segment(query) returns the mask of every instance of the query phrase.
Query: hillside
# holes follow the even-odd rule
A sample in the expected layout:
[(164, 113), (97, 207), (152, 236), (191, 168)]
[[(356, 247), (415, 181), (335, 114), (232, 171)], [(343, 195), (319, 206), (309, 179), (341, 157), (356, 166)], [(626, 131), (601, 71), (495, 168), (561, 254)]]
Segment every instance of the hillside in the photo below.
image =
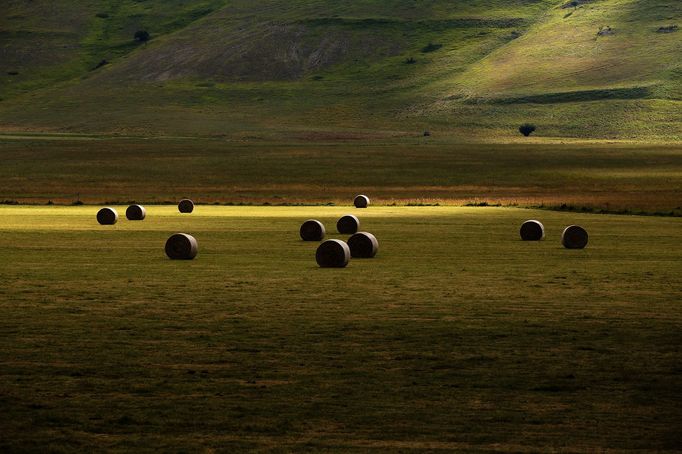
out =
[[(303, 1), (144, 0), (63, 2), (58, 7), (46, 0), (27, 2), (11, 1), (1, 22), (0, 97), (0, 130), (253, 138), (366, 137), (415, 134), (427, 128), (443, 136), (479, 140), (516, 137), (515, 127), (522, 121), (537, 122), (539, 136), (593, 138), (682, 139), (682, 63), (682, 32), (658, 33), (657, 28), (682, 23), (682, 4), (675, 0), (596, 0), (565, 8), (565, 0), (472, 0), (465, 2), (414, 0), (336, 2), (329, 0)], [(133, 33), (144, 28), (153, 37), (146, 45), (134, 42)], [(609, 25), (613, 32), (598, 36), (596, 32)]]

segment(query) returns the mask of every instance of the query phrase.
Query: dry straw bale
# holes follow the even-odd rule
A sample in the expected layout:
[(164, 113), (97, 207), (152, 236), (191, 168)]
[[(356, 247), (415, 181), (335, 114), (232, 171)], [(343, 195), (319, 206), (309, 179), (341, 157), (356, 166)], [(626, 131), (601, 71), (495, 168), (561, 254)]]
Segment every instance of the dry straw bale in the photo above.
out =
[(126, 218), (131, 221), (137, 221), (144, 220), (146, 216), (146, 210), (142, 205), (134, 204), (129, 206), (126, 210)]
[(99, 210), (97, 214), (97, 221), (102, 225), (111, 225), (115, 224), (118, 220), (118, 213), (114, 208), (106, 207)]
[(354, 200), (354, 206), (357, 208), (367, 208), (370, 203), (370, 202), (369, 198), (365, 195), (357, 195)]
[(352, 215), (346, 215), (337, 220), (337, 231), (342, 234), (354, 234), (359, 230), (360, 226), (360, 221), (356, 216)]
[(572, 249), (582, 249), (586, 247), (588, 243), (588, 235), (587, 231), (583, 228), (579, 226), (575, 225), (570, 226), (566, 227), (562, 234), (562, 244), (565, 248)]
[(198, 250), (198, 244), (195, 238), (190, 235), (182, 233), (175, 233), (166, 241), (165, 250), (166, 254), (170, 259), (179, 260), (190, 260), (196, 257)]
[(535, 220), (528, 220), (523, 223), (520, 229), (520, 235), (522, 240), (527, 241), (539, 241), (545, 239), (545, 232), (543, 224), (539, 221)]
[(378, 242), (376, 238), (373, 234), (366, 232), (359, 232), (349, 237), (348, 244), (352, 258), (372, 258), (378, 253)]
[(178, 204), (178, 209), (180, 213), (192, 213), (194, 209), (194, 204), (192, 200), (188, 199), (182, 199)]
[(323, 242), (317, 249), (316, 254), (316, 260), (319, 266), (323, 268), (342, 268), (347, 266), (351, 256), (349, 246), (343, 241), (335, 239), (331, 239)]
[(325, 228), (323, 224), (319, 221), (312, 219), (306, 221), (301, 225), (300, 230), (300, 236), (303, 241), (320, 241), (324, 239), (325, 235)]

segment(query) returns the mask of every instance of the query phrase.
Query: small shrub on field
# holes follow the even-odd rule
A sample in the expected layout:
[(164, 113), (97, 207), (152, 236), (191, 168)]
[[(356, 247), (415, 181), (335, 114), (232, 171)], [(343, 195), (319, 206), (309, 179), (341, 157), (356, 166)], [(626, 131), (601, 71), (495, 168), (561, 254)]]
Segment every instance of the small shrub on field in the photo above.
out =
[(433, 52), (441, 48), (443, 44), (429, 42), (429, 44), (423, 48), (421, 50), (422, 53), (428, 53)]
[(104, 19), (109, 18), (109, 17), (108, 13), (105, 13), (101, 12), (96, 14), (96, 17)]
[(416, 59), (412, 58), (414, 57), (410, 57), (405, 60), (405, 64), (414, 64), (416, 63)]
[(471, 207), (496, 207), (503, 206), (499, 203), (490, 203), (486, 201), (481, 201), (483, 202), (469, 202), (464, 205), (464, 206)]
[(95, 70), (101, 68), (101, 67), (106, 65), (110, 63), (105, 59), (103, 59), (92, 69)]
[(116, 420), (115, 422), (120, 425), (130, 425), (135, 423), (135, 420), (129, 416), (128, 415), (124, 415)]
[(571, 0), (563, 4), (561, 8), (565, 9), (568, 8), (576, 8), (584, 4), (589, 3), (594, 0)]
[(150, 37), (150, 34), (145, 30), (139, 30), (135, 32), (134, 36), (134, 40), (138, 42), (145, 42), (149, 41)]
[(519, 132), (525, 136), (526, 137), (530, 136), (532, 133), (536, 131), (536, 127), (534, 124), (527, 123), (523, 124), (519, 127)]
[(610, 26), (606, 26), (604, 27), (600, 27), (600, 29), (597, 33), (598, 36), (607, 36), (615, 34), (615, 32)]
[(678, 25), (670, 25), (668, 26), (663, 26), (658, 28), (657, 32), (660, 33), (671, 33), (676, 31), (679, 29)]

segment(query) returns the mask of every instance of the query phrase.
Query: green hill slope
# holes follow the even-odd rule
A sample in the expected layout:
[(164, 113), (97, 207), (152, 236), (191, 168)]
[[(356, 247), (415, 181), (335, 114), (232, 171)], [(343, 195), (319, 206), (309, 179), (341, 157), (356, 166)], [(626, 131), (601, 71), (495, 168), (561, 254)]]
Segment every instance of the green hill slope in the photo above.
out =
[[(682, 36), (674, 33), (656, 33), (659, 26), (682, 16), (682, 3), (662, 0), (639, 1), (635, 0), (599, 1), (576, 9), (553, 9), (525, 35), (492, 53), (471, 66), (454, 80), (457, 87), (452, 93), (460, 95), (511, 102), (554, 102), (611, 98), (631, 99), (649, 97), (655, 94), (663, 98), (682, 99), (679, 84), (679, 72), (682, 68)], [(568, 95), (562, 97), (557, 94), (582, 92), (584, 96)], [(602, 27), (611, 27), (611, 32), (598, 33)]]
[[(469, 112), (475, 118), (475, 111), (483, 110), (501, 122), (518, 112), (548, 128), (553, 128), (557, 135), (607, 137), (635, 137), (639, 134), (679, 138), (681, 129), (680, 101), (682, 94), (682, 33), (659, 33), (659, 28), (678, 23), (682, 17), (682, 3), (663, 0), (640, 1), (634, 0), (601, 0), (587, 3), (577, 8), (552, 8), (522, 36), (492, 52), (466, 69), (442, 80), (429, 89), (448, 94), (438, 104), (438, 108)], [(473, 110), (461, 106), (468, 104), (476, 105)]]
[[(596, 0), (566, 9), (557, 0), (471, 0), (463, 3), (440, 0), (407, 0), (347, 2), (316, 1), (132, 1), (80, 2), (51, 15), (51, 2), (12, 2), (2, 23), (3, 43), (0, 83), (0, 129), (10, 130), (247, 137), (335, 137), (413, 134), (425, 127), (442, 135), (478, 139), (515, 137), (519, 121), (536, 121), (539, 136), (680, 139), (682, 131), (679, 109), (682, 96), (682, 32), (656, 33), (659, 27), (682, 22), (682, 4), (675, 0)], [(131, 37), (138, 29), (150, 30), (152, 41), (140, 46)], [(599, 28), (609, 24), (614, 34), (597, 36)], [(109, 64), (95, 68), (102, 59)]]
[(0, 98), (7, 98), (50, 86), (58, 82), (84, 77), (103, 60), (112, 61), (140, 47), (132, 38), (136, 30), (147, 29), (156, 35), (168, 34), (181, 28), (223, 6), (225, 2), (220, 0), (203, 0), (188, 2), (181, 0), (116, 0), (65, 1), (33, 0), (29, 2), (19, 0), (9, 0), (3, 3), (3, 12), (0, 21)]

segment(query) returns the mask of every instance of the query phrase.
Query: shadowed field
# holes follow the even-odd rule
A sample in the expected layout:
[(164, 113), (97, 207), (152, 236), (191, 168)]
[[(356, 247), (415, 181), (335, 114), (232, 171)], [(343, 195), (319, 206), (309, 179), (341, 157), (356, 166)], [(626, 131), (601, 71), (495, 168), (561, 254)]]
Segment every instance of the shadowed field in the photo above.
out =
[(327, 203), (347, 204), (358, 192), (367, 193), (375, 204), (437, 203), (460, 204), (485, 202), (526, 206), (569, 206), (611, 211), (625, 209), (635, 212), (682, 214), (679, 190), (682, 186), (682, 149), (679, 145), (610, 143), (584, 143), (568, 144), (540, 142), (501, 144), (455, 144), (435, 139), (354, 140), (277, 142), (200, 140), (86, 139), (6, 139), (0, 141), (3, 164), (0, 168), (0, 199), (32, 203), (71, 203), (78, 199), (88, 203), (109, 203), (135, 201), (149, 203), (173, 202), (187, 196), (204, 203), (264, 204)]
[[(363, 227), (380, 238), (380, 254), (373, 260), (355, 260), (344, 270), (320, 270), (314, 264), (315, 245), (299, 241), (297, 229), (303, 220), (317, 216), (333, 232), (334, 220), (349, 207), (199, 207), (190, 217), (177, 214), (174, 207), (150, 206), (147, 221), (104, 227), (95, 224), (96, 207), (0, 207), (0, 449), (195, 451), (205, 449), (455, 449), (479, 451), (581, 451), (680, 448), (681, 333), (682, 222), (677, 218), (632, 217), (559, 213), (508, 208), (379, 207), (358, 211)], [(200, 245), (199, 257), (191, 262), (171, 262), (162, 254), (166, 237), (177, 231), (194, 234)], [(591, 234), (587, 250), (565, 251), (558, 242), (562, 227), (572, 223), (582, 224)], [(543, 220), (548, 234), (544, 243), (525, 243), (518, 239), (518, 225), (529, 217)]]

